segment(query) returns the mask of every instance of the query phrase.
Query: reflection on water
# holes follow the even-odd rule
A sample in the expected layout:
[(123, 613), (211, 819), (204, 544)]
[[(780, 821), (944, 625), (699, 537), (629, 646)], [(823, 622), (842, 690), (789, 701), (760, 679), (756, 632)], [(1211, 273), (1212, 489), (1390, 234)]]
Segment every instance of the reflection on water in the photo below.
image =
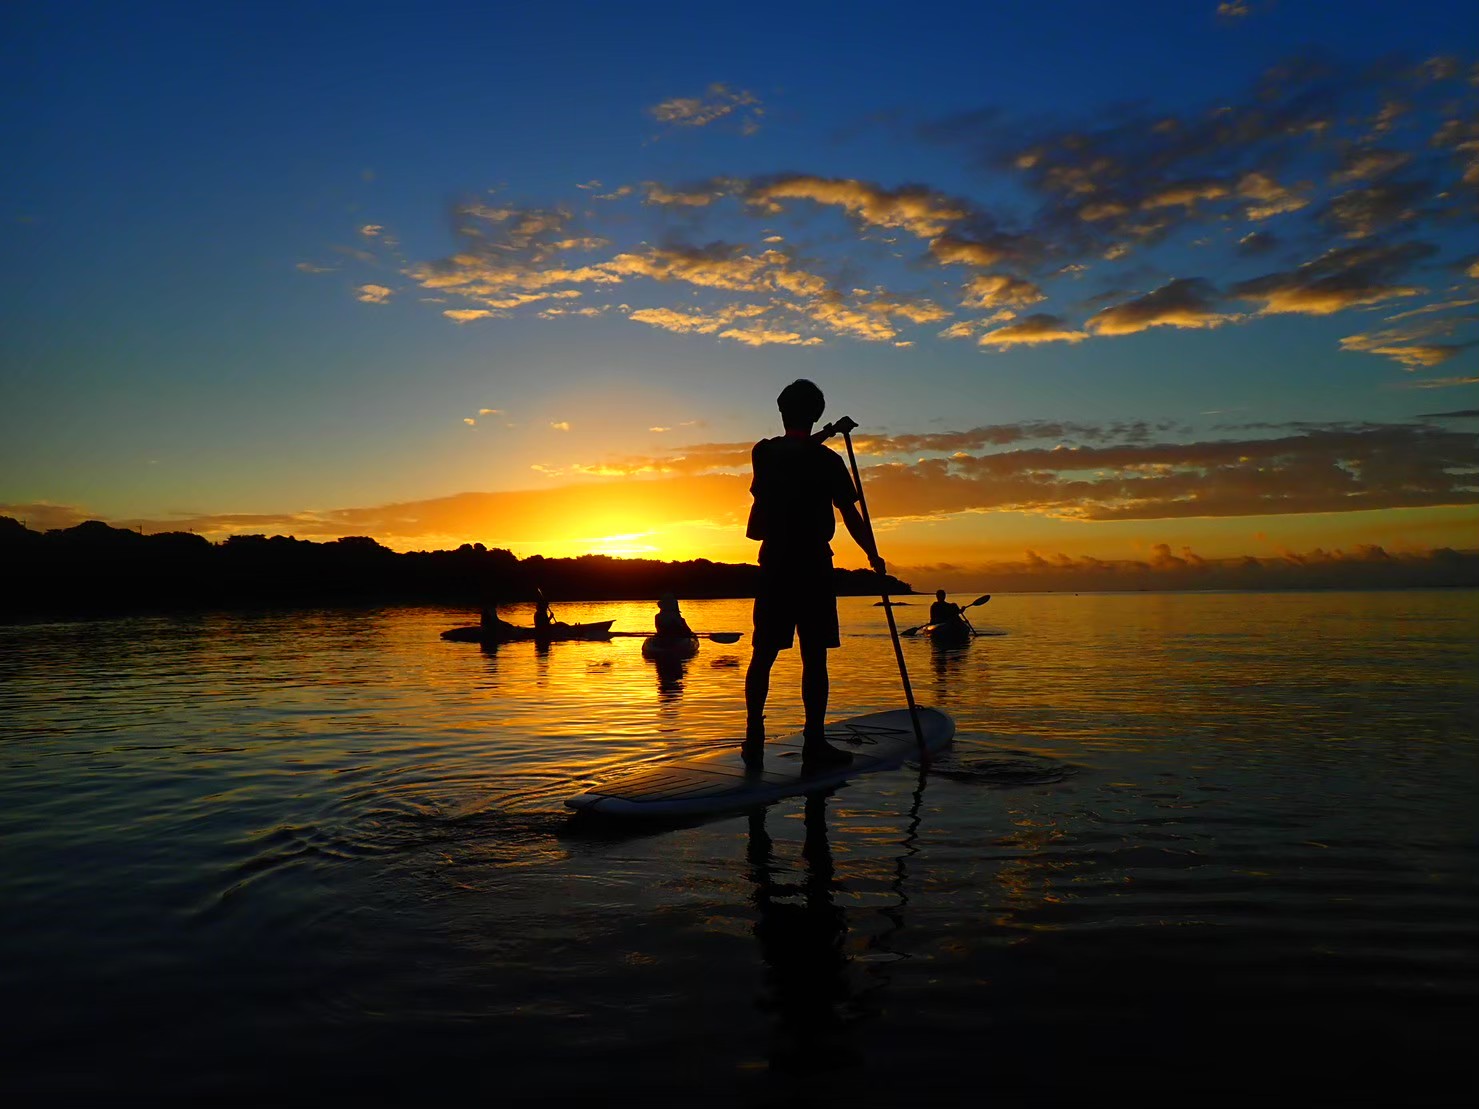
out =
[(784, 1069), (812, 1070), (843, 1066), (856, 1060), (847, 1043), (845, 1006), (853, 994), (847, 977), (848, 959), (843, 949), (848, 922), (833, 896), (835, 873), (826, 827), (826, 794), (815, 794), (804, 799), (803, 870), (799, 886), (779, 880), (772, 841), (766, 830), (764, 809), (750, 813), (748, 853), (758, 912), (755, 931), (769, 975), (760, 1008), (775, 1015), (774, 1039), (769, 1055), (773, 1064)]
[[(605, 1097), (620, 1087), (658, 1104), (768, 1104), (817, 1095), (869, 1103), (915, 1097), (923, 1074), (937, 1100), (976, 1103), (982, 1073), (1000, 1097), (1060, 1101), (1133, 1085), (1142, 1104), (1248, 1102), (1275, 1072), (1292, 1099), (1414, 1101), (1413, 1058), (1434, 1089), (1472, 1090), (1460, 1019), (1479, 999), (1479, 815), (1479, 593), (995, 596), (989, 635), (956, 649), (904, 642), (917, 696), (957, 718), (957, 743), (927, 770), (869, 775), (824, 798), (783, 802), (762, 812), (663, 829), (576, 829), (561, 802), (616, 769), (738, 742), (746, 645), (703, 644), (685, 663), (648, 662), (637, 638), (482, 649), (437, 638), (468, 614), (430, 609), (221, 614), (0, 628), (0, 901), (2, 905), (0, 1092), (41, 1090), (82, 1099), (125, 1096), (351, 1101), (406, 1088), (411, 1102), (450, 1094), (468, 1073), (496, 1073), (507, 1101)], [(834, 717), (899, 704), (899, 679), (881, 611), (862, 598), (842, 602), (844, 647), (831, 658)], [(771, 731), (800, 728), (799, 665), (784, 653), (771, 684)], [(748, 601), (684, 602), (695, 629), (749, 631)], [(561, 617), (645, 630), (651, 606), (562, 604)]]
[(659, 704), (670, 705), (682, 692), (686, 668), (688, 660), (682, 659), (659, 658), (654, 660), (649, 660), (657, 676)]

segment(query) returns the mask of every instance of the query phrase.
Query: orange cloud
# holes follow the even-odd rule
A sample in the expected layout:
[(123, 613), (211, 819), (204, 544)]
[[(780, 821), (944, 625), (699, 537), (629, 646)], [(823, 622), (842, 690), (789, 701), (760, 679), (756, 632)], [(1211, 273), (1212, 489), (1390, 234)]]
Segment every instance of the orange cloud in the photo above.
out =
[(988, 331), (979, 338), (978, 343), (983, 346), (993, 346), (1004, 349), (1013, 345), (1028, 345), (1049, 342), (1060, 342), (1078, 343), (1088, 338), (1087, 332), (1071, 330), (1060, 317), (1042, 312), (1024, 317), (1021, 321)]
[(967, 284), (962, 301), (963, 306), (979, 308), (1018, 307), (1040, 302), (1045, 299), (1045, 294), (1034, 283), (1006, 274), (979, 274)]
[(704, 96), (672, 98), (649, 108), (649, 114), (660, 123), (676, 128), (693, 128), (704, 127), (739, 113), (742, 119), (742, 129), (747, 134), (756, 129), (763, 112), (758, 99), (750, 92), (743, 90), (732, 90), (723, 84), (717, 83), (709, 86)]
[(1231, 294), (1242, 299), (1263, 302), (1262, 312), (1266, 314), (1295, 313), (1326, 315), (1356, 306), (1416, 295), (1423, 291), (1420, 287), (1395, 284), (1396, 275), (1414, 262), (1434, 253), (1434, 248), (1421, 242), (1392, 246), (1335, 248), (1291, 271), (1275, 273), (1234, 285)]
[(1139, 298), (1101, 310), (1089, 319), (1086, 326), (1102, 335), (1126, 335), (1160, 326), (1184, 328), (1211, 328), (1238, 320), (1240, 316), (1216, 312), (1212, 302), (1213, 290), (1210, 283), (1200, 278), (1175, 280)]
[(817, 204), (839, 206), (865, 224), (877, 227), (902, 229), (922, 238), (940, 236), (949, 224), (966, 218), (970, 213), (966, 207), (924, 186), (908, 185), (891, 190), (854, 179), (823, 178), (805, 175), (791, 175), (753, 186), (746, 193), (746, 201), (765, 212), (774, 213), (782, 210), (781, 201), (795, 199), (809, 200)]
[[(1389, 357), (1410, 370), (1440, 365), (1465, 350), (1479, 345), (1479, 341), (1452, 343), (1432, 342), (1433, 336), (1450, 336), (1461, 321), (1452, 319), (1438, 319), (1349, 336), (1340, 340), (1341, 348)], [(1416, 313), (1402, 313), (1401, 317), (1411, 317)], [(1461, 319), (1469, 322), (1476, 317), (1468, 316)]]
[(754, 317), (769, 311), (769, 305), (736, 305), (726, 307), (707, 314), (700, 312), (681, 312), (664, 308), (640, 309), (629, 312), (628, 319), (666, 330), (683, 333), (711, 334), (725, 327), (737, 319)]
[(818, 337), (803, 337), (800, 333), (757, 327), (727, 329), (720, 333), (720, 337), (734, 340), (743, 344), (752, 346), (773, 345), (796, 345), (807, 346), (820, 344), (823, 340)]

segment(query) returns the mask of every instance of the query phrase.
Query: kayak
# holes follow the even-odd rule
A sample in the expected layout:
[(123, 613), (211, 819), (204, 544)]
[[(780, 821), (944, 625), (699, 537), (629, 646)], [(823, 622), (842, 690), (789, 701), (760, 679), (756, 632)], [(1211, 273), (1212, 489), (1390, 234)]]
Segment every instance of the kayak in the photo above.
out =
[(932, 643), (941, 646), (959, 646), (969, 643), (972, 637), (972, 631), (969, 625), (963, 620), (953, 620), (947, 622), (931, 626), (927, 633)]
[(653, 635), (644, 639), (641, 650), (643, 657), (654, 660), (675, 660), (692, 658), (697, 652), (700, 645), (697, 637), (680, 635), (676, 636), (667, 636)]
[(480, 624), (450, 629), (441, 633), (441, 638), (452, 641), (491, 644), (531, 640), (543, 643), (576, 640), (602, 640), (610, 638), (610, 629), (613, 619), (605, 621), (573, 624), (555, 623), (545, 630), (512, 625), (499, 626), (491, 632), (486, 632)]

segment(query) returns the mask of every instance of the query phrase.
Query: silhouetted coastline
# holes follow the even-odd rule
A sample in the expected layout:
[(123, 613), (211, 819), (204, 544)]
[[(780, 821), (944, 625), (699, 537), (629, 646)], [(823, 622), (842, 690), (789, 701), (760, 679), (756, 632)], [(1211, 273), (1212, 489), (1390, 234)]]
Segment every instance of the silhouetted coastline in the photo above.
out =
[[(189, 531), (145, 534), (95, 521), (37, 533), (9, 516), (0, 516), (0, 564), (9, 569), (9, 587), (0, 593), (0, 621), (98, 617), (135, 613), (208, 609), (279, 609), (395, 604), (477, 605), (531, 601), (537, 587), (551, 600), (645, 600), (671, 590), (684, 599), (753, 597), (759, 567), (700, 559), (678, 562), (587, 555), (574, 558), (516, 557), (509, 550), (465, 543), (454, 550), (398, 553), (365, 536), (318, 542), (283, 536), (243, 535), (215, 543)], [(1479, 552), (1441, 548), (1423, 555), (1305, 563), (1233, 558), (1157, 572), (1142, 564), (1098, 564), (1114, 572), (1089, 581), (1069, 568), (993, 574), (991, 592), (1208, 591), (1286, 591), (1479, 587)], [(836, 590), (839, 596), (877, 596), (878, 582), (871, 570), (836, 570)], [(910, 583), (889, 575), (889, 592), (897, 597), (915, 593)]]
[[(551, 600), (643, 600), (671, 591), (686, 599), (753, 597), (759, 571), (758, 566), (697, 560), (670, 562), (591, 555), (573, 558), (517, 557), (505, 549), (466, 543), (454, 550), (398, 553), (367, 537), (349, 537), (320, 543), (283, 536), (238, 535), (217, 543), (187, 532), (144, 534), (94, 521), (42, 533), (30, 530), (13, 518), (0, 516), (0, 560), (11, 569), (12, 586), (0, 600), (0, 619), (102, 616), (144, 611), (250, 607), (307, 607), (399, 603), (481, 604), (529, 601), (538, 587)], [(845, 596), (877, 595), (879, 579), (869, 570), (835, 570), (837, 594)], [(910, 584), (889, 576), (890, 593), (913, 593)]]

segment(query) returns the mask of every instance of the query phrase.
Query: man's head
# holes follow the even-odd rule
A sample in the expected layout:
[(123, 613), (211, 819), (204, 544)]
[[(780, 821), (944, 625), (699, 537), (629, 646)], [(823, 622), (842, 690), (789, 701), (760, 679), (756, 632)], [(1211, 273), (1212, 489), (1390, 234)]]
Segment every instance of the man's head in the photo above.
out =
[(946, 598), (946, 591), (942, 589), (938, 589), (935, 594), (937, 601), (944, 601)]
[(809, 380), (799, 378), (783, 389), (776, 400), (786, 429), (808, 430), (821, 416), (825, 408), (825, 399), (821, 390)]

